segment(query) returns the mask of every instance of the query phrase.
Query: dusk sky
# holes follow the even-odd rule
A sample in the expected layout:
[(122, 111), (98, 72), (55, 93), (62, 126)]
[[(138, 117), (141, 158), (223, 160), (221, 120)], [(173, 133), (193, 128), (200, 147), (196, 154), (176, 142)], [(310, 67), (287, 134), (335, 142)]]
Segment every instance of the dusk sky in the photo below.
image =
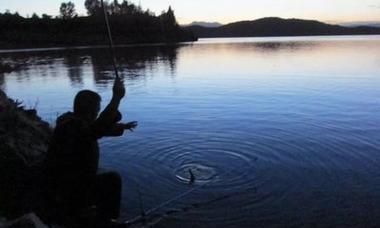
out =
[[(144, 10), (148, 8), (152, 11), (158, 14), (170, 5), (174, 10), (180, 24), (186, 24), (195, 21), (202, 21), (227, 23), (242, 20), (251, 20), (263, 17), (273, 16), (287, 18), (315, 19), (322, 21), (335, 23), (359, 21), (380, 21), (380, 0), (211, 0), (207, 1), (203, 0), (134, 0), (135, 5), (140, 3)], [(3, 12), (8, 9), (12, 12), (18, 11), (23, 16), (30, 15), (34, 12), (40, 15), (44, 13), (52, 15), (58, 15), (58, 10), (61, 2), (68, 2), (61, 0), (0, 0), (0, 11)], [(71, 0), (76, 6), (77, 12), (81, 15), (85, 15), (84, 0)]]

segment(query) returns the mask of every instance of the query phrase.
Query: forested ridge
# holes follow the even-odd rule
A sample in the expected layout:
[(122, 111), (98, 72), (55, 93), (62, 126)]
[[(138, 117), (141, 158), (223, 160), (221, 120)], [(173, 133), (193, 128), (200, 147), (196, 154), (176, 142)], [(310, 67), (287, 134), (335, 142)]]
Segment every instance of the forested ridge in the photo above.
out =
[[(78, 16), (75, 11), (75, 5), (70, 2), (61, 4), (59, 16), (53, 17), (46, 14), (39, 15), (34, 14), (30, 17), (22, 17), (17, 12), (13, 13), (9, 11), (0, 14), (0, 48), (28, 47), (45, 47), (64, 46), (103, 45), (108, 43), (107, 38), (103, 10), (99, 0), (86, 0), (85, 5), (88, 16)], [(143, 10), (141, 6), (138, 6), (125, 0), (120, 3), (116, 0), (111, 3), (104, 3), (108, 13), (115, 44), (146, 43), (193, 41), (197, 39), (191, 31), (185, 30), (178, 25), (174, 12), (170, 6), (158, 16), (148, 10)]]
[(322, 36), (331, 35), (367, 35), (380, 34), (380, 28), (365, 26), (351, 27), (347, 27), (336, 25), (327, 24), (319, 21), (312, 20), (290, 19), (285, 19), (272, 17), (249, 21), (241, 21), (228, 24), (217, 27), (205, 27), (196, 25), (194, 26), (188, 26), (187, 29), (192, 32), (198, 37), (202, 38), (221, 37), (259, 37), (282, 36), (309, 36), (324, 35)]

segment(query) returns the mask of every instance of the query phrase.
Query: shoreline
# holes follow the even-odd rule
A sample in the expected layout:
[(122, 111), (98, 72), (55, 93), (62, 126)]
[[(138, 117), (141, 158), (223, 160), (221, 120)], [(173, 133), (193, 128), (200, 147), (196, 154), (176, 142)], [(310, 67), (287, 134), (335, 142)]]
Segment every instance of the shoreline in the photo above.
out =
[[(31, 52), (51, 51), (72, 50), (76, 50), (97, 49), (109, 49), (109, 45), (91, 45), (81, 46), (83, 45), (75, 46), (62, 46), (30, 47), (15, 47), (3, 48), (0, 44), (0, 54), (12, 53)], [(198, 40), (194, 41), (172, 42), (167, 43), (163, 42), (151, 43), (131, 43), (114, 45), (115, 48), (119, 48), (140, 47), (149, 47), (170, 46), (176, 46), (191, 43), (197, 42)]]
[[(380, 34), (356, 34), (348, 35), (298, 35), (290, 36), (286, 35), (282, 36), (247, 36), (225, 37), (199, 37), (198, 39), (191, 41), (169, 42), (137, 43), (132, 43), (118, 44), (113, 46), (116, 48), (145, 47), (173, 46), (178, 46), (187, 44), (191, 44), (199, 42), (203, 40), (224, 39), (259, 39), (259, 40), (267, 38), (271, 41), (274, 39), (299, 38), (312, 38), (312, 37), (329, 39), (350, 37), (354, 38), (367, 37), (376, 37), (380, 38)], [(96, 45), (60, 46), (49, 46), (51, 45), (43, 46), (19, 46), (9, 47), (0, 45), (0, 54), (31, 52), (59, 51), (70, 50), (75, 50), (98, 49), (105, 49), (109, 48), (109, 45)]]

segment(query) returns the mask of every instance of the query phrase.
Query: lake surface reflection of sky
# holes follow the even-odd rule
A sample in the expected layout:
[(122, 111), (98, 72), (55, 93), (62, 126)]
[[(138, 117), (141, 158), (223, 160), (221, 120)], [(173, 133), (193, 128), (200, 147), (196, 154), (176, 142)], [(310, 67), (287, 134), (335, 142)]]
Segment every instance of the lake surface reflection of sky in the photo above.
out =
[[(124, 178), (123, 207), (123, 218), (132, 218), (140, 213), (138, 191), (142, 193), (144, 207), (151, 208), (191, 188), (185, 181), (189, 179), (188, 169), (192, 169), (197, 179), (195, 186), (209, 181), (207, 185), (159, 212), (162, 216), (169, 209), (185, 209), (168, 216), (167, 224), (184, 227), (222, 227), (321, 226), (376, 227), (380, 222), (380, 36), (347, 36), (343, 37), (320, 37), (205, 39), (198, 42), (167, 46), (120, 47), (117, 51), (119, 66), (127, 87), (127, 97), (120, 107), (125, 121), (138, 120), (140, 125), (135, 133), (127, 133), (122, 137), (101, 140), (102, 167), (119, 171)], [(21, 70), (0, 76), (0, 85), (12, 98), (22, 100), (26, 106), (36, 107), (43, 118), (52, 123), (58, 115), (71, 109), (73, 97), (80, 89), (92, 89), (102, 94), (104, 106), (110, 98), (113, 79), (113, 73), (108, 48), (86, 48), (44, 51), (0, 53), (0, 61), (21, 63)]]

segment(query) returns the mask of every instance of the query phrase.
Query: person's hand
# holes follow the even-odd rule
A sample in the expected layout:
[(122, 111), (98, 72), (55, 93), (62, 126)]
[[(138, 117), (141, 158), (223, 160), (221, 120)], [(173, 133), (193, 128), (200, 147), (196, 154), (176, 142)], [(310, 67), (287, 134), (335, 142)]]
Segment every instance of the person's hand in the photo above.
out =
[(138, 126), (138, 122), (136, 121), (132, 121), (134, 122), (129, 122), (125, 124), (124, 123), (124, 128), (125, 130), (129, 130), (133, 132), (134, 129)]
[(122, 99), (125, 95), (125, 87), (123, 81), (118, 77), (117, 77), (114, 82), (113, 89), (113, 96), (118, 99)]

